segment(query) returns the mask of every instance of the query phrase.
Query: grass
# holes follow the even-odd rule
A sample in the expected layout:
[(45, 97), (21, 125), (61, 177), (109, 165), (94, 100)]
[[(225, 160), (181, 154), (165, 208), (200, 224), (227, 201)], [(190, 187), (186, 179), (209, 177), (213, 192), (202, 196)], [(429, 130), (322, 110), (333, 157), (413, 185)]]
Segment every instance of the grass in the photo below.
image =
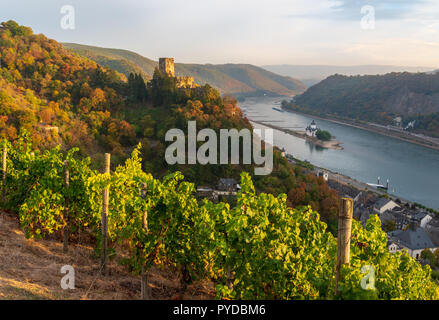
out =
[[(130, 273), (128, 269), (120, 263), (125, 256), (120, 248), (116, 248), (116, 254), (110, 261), (108, 267), (108, 275), (100, 275), (100, 260), (95, 256), (93, 245), (85, 243), (74, 243), (69, 246), (69, 252), (65, 254), (59, 236), (43, 240), (34, 240), (26, 239), (20, 228), (17, 215), (0, 213), (0, 300), (127, 300), (138, 300), (140, 296), (140, 277)], [(212, 283), (195, 283), (187, 288), (186, 292), (181, 292), (180, 280), (176, 274), (165, 268), (153, 268), (150, 272), (150, 278), (149, 285), (152, 290), (153, 299), (163, 300), (172, 299), (177, 296), (181, 299), (212, 299), (216, 296)], [(61, 278), (66, 275), (61, 273), (61, 268), (64, 264), (74, 266), (75, 274), (75, 290), (62, 290), (61, 285)]]

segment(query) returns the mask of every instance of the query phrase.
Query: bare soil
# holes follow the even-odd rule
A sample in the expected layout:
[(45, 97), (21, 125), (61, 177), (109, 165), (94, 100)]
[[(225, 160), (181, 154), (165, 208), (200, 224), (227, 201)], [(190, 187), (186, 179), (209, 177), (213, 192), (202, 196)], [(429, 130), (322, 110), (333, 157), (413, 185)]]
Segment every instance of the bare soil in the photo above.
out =
[[(70, 244), (68, 253), (63, 253), (62, 243), (54, 239), (42, 240), (26, 239), (21, 229), (16, 215), (9, 213), (0, 213), (0, 299), (15, 300), (41, 299), (82, 300), (140, 300), (141, 281), (139, 276), (131, 274), (126, 267), (119, 264), (121, 256), (117, 255), (111, 259), (108, 268), (108, 274), (102, 275), (100, 271), (100, 260), (94, 255), (93, 245), (75, 244)], [(215, 291), (213, 284), (208, 282), (196, 283), (188, 286), (185, 292), (181, 291), (180, 280), (176, 274), (166, 269), (153, 268), (150, 273), (148, 284), (154, 300), (182, 300), (214, 299)], [(72, 265), (75, 271), (75, 290), (62, 290), (61, 285), (61, 278), (66, 275), (61, 273), (61, 268), (65, 265)]]

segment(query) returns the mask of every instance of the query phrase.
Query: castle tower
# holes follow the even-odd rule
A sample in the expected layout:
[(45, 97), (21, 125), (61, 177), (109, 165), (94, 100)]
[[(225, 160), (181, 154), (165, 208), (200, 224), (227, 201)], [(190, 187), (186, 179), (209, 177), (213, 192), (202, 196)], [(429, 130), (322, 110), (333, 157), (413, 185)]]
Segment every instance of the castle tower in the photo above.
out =
[(166, 74), (171, 77), (175, 77), (175, 73), (174, 58), (159, 58), (159, 69), (162, 74)]

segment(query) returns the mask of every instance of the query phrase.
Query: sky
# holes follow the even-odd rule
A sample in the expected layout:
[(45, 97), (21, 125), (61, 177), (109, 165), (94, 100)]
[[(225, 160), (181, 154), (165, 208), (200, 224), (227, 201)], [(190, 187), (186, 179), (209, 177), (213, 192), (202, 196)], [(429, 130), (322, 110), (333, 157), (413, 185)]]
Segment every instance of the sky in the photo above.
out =
[[(439, 68), (439, 0), (122, 0), (0, 0), (0, 21), (6, 21), (12, 19), (23, 25), (29, 26), (37, 33), (41, 33), (60, 42), (70, 42), (130, 50), (157, 61), (158, 57), (174, 57), (177, 62), (192, 63), (249, 63), (258, 65), (281, 64), (312, 65), (364, 65), (371, 64), (432, 67)], [(67, 5), (74, 7), (74, 29), (63, 29), (61, 22), (66, 13), (61, 13), (61, 8)]]

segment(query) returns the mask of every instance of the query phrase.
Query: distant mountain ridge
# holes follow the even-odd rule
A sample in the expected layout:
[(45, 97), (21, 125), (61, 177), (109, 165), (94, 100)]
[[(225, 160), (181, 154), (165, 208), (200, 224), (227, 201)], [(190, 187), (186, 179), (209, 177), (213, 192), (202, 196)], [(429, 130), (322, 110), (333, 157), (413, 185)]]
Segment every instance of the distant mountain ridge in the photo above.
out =
[(433, 136), (439, 137), (439, 73), (434, 74), (420, 73), (391, 73), (386, 75), (370, 76), (350, 76), (334, 75), (311, 87), (304, 93), (296, 97), (290, 106), (294, 109), (318, 115), (331, 116), (353, 120), (373, 122), (385, 125), (392, 125), (397, 117), (401, 117), (404, 126), (415, 119), (415, 132), (422, 133)]
[[(218, 65), (208, 64), (204, 65), (198, 64), (188, 64), (176, 63), (175, 67), (177, 76), (190, 76), (194, 77), (197, 83), (203, 85), (207, 83), (219, 89), (221, 93), (230, 93), (237, 96), (268, 95), (294, 96), (305, 91), (306, 87), (303, 83), (298, 80), (286, 76), (282, 76), (253, 65), (247, 64), (224, 64)], [(96, 47), (71, 43), (63, 43), (64, 47), (89, 58), (104, 66), (115, 70), (128, 76), (129, 74), (133, 72), (142, 74), (146, 79), (150, 79), (153, 75), (154, 69), (158, 66), (158, 62), (152, 60), (130, 51), (126, 50)]]
[(347, 76), (362, 75), (382, 75), (394, 72), (409, 72), (413, 73), (420, 72), (428, 72), (434, 69), (430, 67), (413, 67), (384, 65), (369, 65), (347, 66), (316, 65), (315, 65), (267, 65), (261, 67), (267, 70), (284, 76), (289, 76), (300, 80), (309, 87), (323, 80), (332, 75), (339, 74)]

